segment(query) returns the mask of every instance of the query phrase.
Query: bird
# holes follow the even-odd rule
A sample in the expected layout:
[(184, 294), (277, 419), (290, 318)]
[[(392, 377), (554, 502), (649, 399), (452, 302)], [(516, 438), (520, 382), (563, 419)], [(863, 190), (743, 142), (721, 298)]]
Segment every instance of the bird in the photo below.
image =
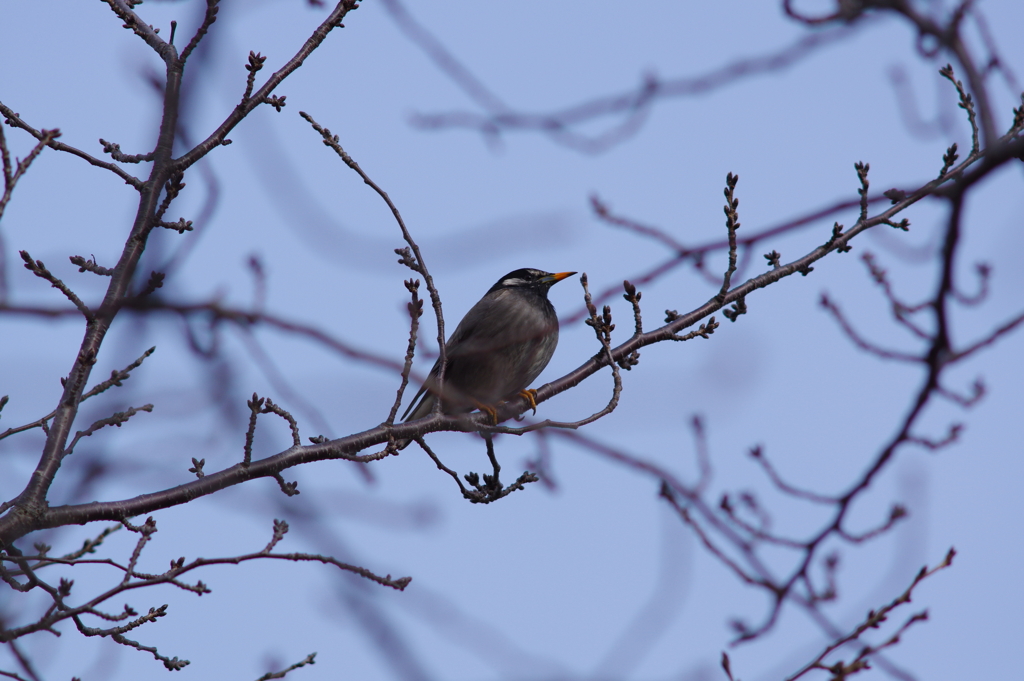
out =
[[(548, 364), (554, 353), (558, 339), (558, 319), (554, 308), (548, 299), (548, 292), (554, 284), (577, 272), (550, 273), (535, 269), (523, 268), (511, 272), (499, 279), (465, 315), (445, 344), (446, 363), (441, 411), (449, 415), (467, 413), (476, 408), (489, 413), (496, 423), (495, 405), (522, 393), (536, 410), (536, 391), (526, 390)], [(431, 414), (437, 399), (437, 376), (440, 370), (439, 358), (425, 382), (413, 399), (402, 418), (404, 422), (414, 421)], [(409, 441), (399, 443), (403, 449)]]

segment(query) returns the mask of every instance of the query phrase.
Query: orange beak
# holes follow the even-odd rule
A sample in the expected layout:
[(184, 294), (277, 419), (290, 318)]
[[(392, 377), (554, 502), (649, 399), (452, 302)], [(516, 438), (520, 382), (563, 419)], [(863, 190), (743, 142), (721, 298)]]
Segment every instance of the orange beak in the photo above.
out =
[(566, 278), (576, 274), (576, 272), (562, 272), (558, 273), (551, 274), (543, 279), (544, 283), (550, 282), (551, 284), (556, 283)]

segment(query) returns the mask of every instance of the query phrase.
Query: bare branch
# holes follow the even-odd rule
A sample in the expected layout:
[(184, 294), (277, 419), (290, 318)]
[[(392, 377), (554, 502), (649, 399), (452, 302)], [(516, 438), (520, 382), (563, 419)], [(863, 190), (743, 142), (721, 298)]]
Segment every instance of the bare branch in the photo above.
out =
[[(717, 296), (720, 300), (724, 300), (726, 294), (729, 290), (732, 276), (736, 272), (737, 260), (737, 249), (736, 232), (740, 225), (737, 211), (738, 199), (734, 198), (734, 192), (738, 177), (730, 172), (727, 176), (725, 193), (726, 203), (724, 208), (728, 237), (728, 267), (722, 279), (722, 285)], [(735, 321), (735, 317), (730, 317), (731, 321)]]
[(649, 225), (645, 225), (630, 219), (613, 214), (605, 203), (603, 203), (597, 195), (591, 195), (590, 199), (591, 207), (597, 217), (608, 224), (623, 228), (627, 230), (653, 239), (660, 242), (672, 250), (681, 255), (690, 253), (690, 251), (663, 230)]
[(123, 28), (131, 30), (148, 44), (164, 61), (168, 61), (173, 53), (173, 48), (158, 36), (159, 29), (155, 29), (143, 21), (133, 10), (134, 6), (139, 3), (135, 0), (104, 0), (112, 10), (124, 23)]
[(248, 466), (251, 461), (251, 453), (258, 416), (262, 412), (264, 403), (264, 398), (260, 398), (254, 391), (252, 398), (246, 402), (250, 410), (250, 415), (245, 439), (244, 450), (243, 465)]
[(16, 160), (16, 168), (12, 168), (10, 157), (2, 127), (0, 124), (0, 155), (2, 159), (4, 186), (4, 190), (0, 198), (0, 217), (2, 217), (16, 185), (32, 163), (42, 151), (46, 147), (61, 134), (59, 130), (44, 130), (40, 131), (39, 141), (24, 159)]
[(399, 410), (405, 390), (408, 384), (413, 360), (415, 353), (417, 336), (419, 324), (419, 319), (422, 315), (423, 306), (422, 301), (418, 296), (419, 280), (410, 279), (404, 283), (411, 296), (411, 300), (407, 307), (410, 317), (410, 329), (409, 340), (401, 376), (401, 382), (397, 392), (395, 401), (389, 413), (386, 424), (393, 424)]
[(1007, 334), (1014, 330), (1024, 322), (1024, 313), (1021, 313), (1001, 325), (984, 338), (968, 346), (962, 350), (955, 352), (949, 360), (951, 362), (957, 362), (968, 357), (981, 350), (993, 344)]
[[(322, 136), (324, 145), (334, 150), (344, 162), (362, 178), (365, 184), (372, 188), (384, 201), (391, 211), (414, 258), (410, 259), (407, 255), (403, 255), (400, 249), (396, 249), (396, 253), (404, 256), (399, 262), (406, 264), (423, 277), (429, 293), (437, 321), (437, 340), (439, 349), (438, 370), (436, 377), (436, 389), (438, 394), (443, 394), (444, 387), (443, 382), (447, 363), (446, 350), (446, 335), (441, 300), (431, 275), (428, 270), (420, 249), (408, 229), (399, 211), (386, 192), (373, 181), (340, 145), (339, 138), (328, 129), (319, 125), (309, 114), (300, 111), (300, 116), (310, 123), (314, 130)], [(442, 400), (436, 400), (433, 413), (439, 414)]]
[(154, 353), (156, 348), (154, 346), (145, 351), (142, 355), (122, 370), (112, 370), (110, 378), (96, 385), (82, 396), (82, 401), (99, 394), (107, 390), (112, 387), (119, 387), (123, 385), (123, 381), (127, 380), (130, 376), (132, 371), (138, 368), (148, 357)]
[(40, 260), (33, 260), (27, 251), (20, 251), (19, 253), (25, 263), (24, 267), (37, 276), (49, 282), (53, 288), (57, 288), (62, 293), (74, 304), (79, 311), (86, 319), (91, 321), (94, 317), (94, 313), (79, 299), (77, 295), (70, 290), (65, 283), (50, 272)]
[(829, 655), (849, 643), (859, 640), (862, 635), (871, 629), (876, 629), (885, 622), (892, 611), (910, 602), (913, 591), (921, 581), (950, 566), (956, 551), (950, 549), (944, 561), (930, 569), (923, 567), (906, 590), (890, 603), (876, 611), (869, 611), (867, 618), (851, 632), (830, 644), (813, 660), (792, 676), (787, 677), (786, 681), (795, 681), (814, 669), (821, 669), (833, 673), (837, 679), (842, 679), (867, 667), (867, 660), (873, 655), (897, 642), (901, 634), (911, 625), (926, 618), (926, 614), (915, 615), (901, 626), (894, 635), (885, 642), (876, 646), (866, 645), (849, 665), (839, 661), (827, 667), (824, 662)]
[(290, 666), (278, 672), (269, 672), (258, 678), (256, 681), (270, 681), (273, 679), (280, 679), (285, 677), (289, 672), (307, 665), (311, 665), (315, 663), (315, 657), (317, 653), (313, 652), (301, 661)]
[(838, 497), (822, 495), (795, 487), (784, 481), (764, 454), (760, 445), (752, 448), (749, 453), (751, 457), (760, 464), (774, 486), (787, 495), (820, 504), (834, 504), (840, 501)]
[(100, 276), (112, 276), (115, 270), (103, 267), (97, 264), (94, 257), (88, 260), (81, 256), (70, 256), (69, 261), (78, 266), (79, 266), (79, 272), (89, 271)]
[[(846, 26), (809, 34), (785, 48), (769, 54), (738, 60), (698, 76), (662, 80), (653, 74), (645, 74), (637, 86), (622, 93), (599, 97), (549, 113), (534, 113), (515, 110), (493, 93), (435, 38), (413, 18), (398, 0), (389, 0), (384, 4), (402, 31), (427, 54), (436, 65), (482, 109), (483, 113), (464, 111), (435, 114), (418, 114), (412, 117), (412, 125), (426, 130), (456, 128), (464, 128), (480, 132), (489, 141), (496, 140), (501, 133), (510, 130), (536, 131), (547, 135), (555, 142), (584, 153), (595, 154), (601, 153), (626, 140), (639, 130), (656, 102), (662, 99), (692, 96), (706, 93), (752, 76), (784, 70), (823, 47), (855, 34), (856, 28)], [(615, 116), (623, 118), (602, 132), (592, 135), (576, 131), (592, 121)]]
[(102, 419), (96, 421), (84, 431), (78, 431), (64, 453), (65, 457), (73, 453), (74, 448), (80, 439), (90, 436), (98, 430), (106, 426), (114, 426), (119, 427), (134, 415), (140, 412), (152, 412), (153, 408), (153, 404), (147, 404), (137, 408), (131, 407), (123, 412), (116, 412), (112, 416)]
[(100, 138), (99, 141), (105, 153), (110, 154), (113, 159), (118, 162), (135, 164), (139, 163), (152, 161), (155, 153), (151, 152), (145, 154), (129, 155), (122, 152), (119, 144), (110, 142)]
[(862, 543), (886, 533), (899, 521), (907, 516), (907, 510), (901, 505), (897, 504), (892, 506), (889, 516), (885, 523), (871, 530), (858, 534), (851, 534), (841, 528), (837, 528), (837, 533), (846, 540), (851, 543)]
[(342, 21), (349, 12), (358, 8), (358, 0), (340, 0), (330, 14), (314, 31), (292, 58), (280, 69), (271, 75), (261, 88), (253, 95), (245, 99), (237, 106), (211, 135), (175, 161), (175, 167), (180, 171), (184, 171), (220, 145), (228, 143), (227, 136), (254, 108), (266, 100), (281, 82), (297, 69), (324, 40), (334, 28), (343, 27)]
[(956, 89), (959, 96), (959, 107), (966, 111), (972, 132), (972, 153), (977, 153), (980, 147), (979, 135), (979, 131), (973, 99), (970, 94), (966, 92), (961, 81), (955, 78), (953, 67), (948, 64), (939, 70), (940, 75), (950, 81)]
[(295, 418), (287, 411), (282, 408), (278, 405), (272, 402), (271, 398), (266, 398), (266, 402), (261, 413), (273, 413), (279, 415), (288, 422), (292, 434), (293, 446), (297, 447), (301, 446), (301, 438), (299, 434), (299, 429)]
[(920, 357), (897, 351), (888, 350), (877, 346), (862, 338), (853, 328), (839, 309), (826, 294), (821, 294), (820, 305), (831, 313), (849, 339), (863, 350), (881, 358), (911, 363), (919, 363), (924, 360)]
[[(81, 399), (83, 401), (103, 392), (112, 387), (122, 385), (124, 380), (130, 377), (130, 372), (139, 367), (145, 359), (155, 351), (155, 347), (153, 347), (124, 369), (119, 371), (115, 370), (111, 372), (111, 377), (95, 386), (83, 395)], [(6, 430), (0, 434), (0, 440), (14, 434), (38, 427), (42, 427), (56, 415), (56, 409), (49, 414), (29, 424)], [(0, 400), (0, 410), (6, 402), (6, 397)]]
[[(51, 148), (78, 156), (94, 166), (108, 170), (114, 173), (128, 184), (140, 191), (143, 189), (143, 182), (125, 171), (115, 164), (100, 160), (80, 150), (53, 139), (59, 131), (55, 130), (37, 130), (23, 121), (12, 109), (0, 102), (0, 112), (3, 116), (5, 122), (13, 127), (22, 129)], [(53, 136), (47, 140), (49, 135)]]
[(216, 20), (219, 9), (219, 0), (207, 0), (207, 5), (203, 21), (200, 25), (195, 34), (180, 55), (178, 61), (181, 67), (184, 67), (186, 61), (196, 47), (209, 30), (211, 26)]

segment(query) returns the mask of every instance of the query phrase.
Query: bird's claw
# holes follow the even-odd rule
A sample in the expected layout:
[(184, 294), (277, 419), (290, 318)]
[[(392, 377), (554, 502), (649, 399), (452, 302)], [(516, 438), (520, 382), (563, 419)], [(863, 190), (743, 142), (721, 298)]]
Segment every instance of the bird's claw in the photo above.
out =
[(498, 417), (497, 410), (493, 406), (485, 404), (480, 402), (476, 402), (476, 405), (479, 410), (488, 414), (489, 415), (493, 425), (498, 425)]
[(537, 390), (533, 389), (523, 389), (518, 394), (526, 399), (532, 409), (534, 415), (536, 415), (537, 409)]

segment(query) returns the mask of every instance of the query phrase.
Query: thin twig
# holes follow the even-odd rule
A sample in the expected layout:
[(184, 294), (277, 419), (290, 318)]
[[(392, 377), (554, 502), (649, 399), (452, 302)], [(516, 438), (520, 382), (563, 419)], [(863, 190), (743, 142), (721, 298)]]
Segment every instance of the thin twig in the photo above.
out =
[(729, 172), (727, 176), (726, 185), (724, 192), (726, 199), (724, 210), (726, 217), (728, 248), (728, 267), (723, 277), (721, 287), (717, 298), (724, 300), (725, 296), (729, 290), (732, 276), (736, 271), (737, 265), (737, 247), (736, 232), (740, 226), (737, 209), (738, 205), (738, 199), (734, 198), (734, 191), (739, 176)]
[(812, 670), (819, 669), (832, 672), (835, 678), (842, 679), (852, 673), (866, 667), (866, 660), (881, 649), (891, 646), (908, 627), (924, 617), (915, 616), (909, 620), (886, 642), (877, 646), (866, 645), (849, 665), (839, 662), (829, 666), (824, 665), (824, 661), (830, 654), (849, 643), (857, 640), (870, 629), (877, 629), (893, 610), (910, 601), (913, 591), (921, 581), (950, 566), (956, 551), (950, 549), (944, 561), (932, 568), (923, 567), (906, 590), (890, 603), (876, 611), (869, 611), (866, 619), (847, 635), (839, 638), (829, 645), (813, 660), (795, 674), (787, 677), (786, 681), (795, 681)]
[(90, 436), (97, 431), (106, 426), (114, 426), (119, 427), (137, 413), (142, 412), (152, 412), (153, 408), (153, 404), (147, 404), (137, 408), (131, 407), (122, 412), (115, 412), (112, 416), (97, 420), (84, 431), (78, 431), (74, 437), (70, 445), (64, 451), (65, 456), (72, 454), (76, 445), (82, 438)]
[[(145, 359), (155, 351), (155, 347), (148, 350), (135, 361), (122, 370), (112, 370), (110, 378), (96, 385), (82, 396), (81, 402), (107, 390), (111, 387), (122, 385), (124, 380), (130, 377), (132, 371), (140, 366)], [(0, 440), (17, 433), (43, 426), (56, 415), (56, 409), (47, 415), (31, 423), (6, 430), (0, 434)]]
[(180, 55), (178, 59), (179, 64), (183, 67), (188, 58), (209, 30), (211, 26), (216, 20), (219, 9), (219, 0), (207, 0), (207, 5), (203, 21), (190, 41)]
[(409, 340), (401, 375), (401, 381), (393, 404), (385, 424), (393, 424), (399, 410), (404, 393), (409, 381), (409, 377), (415, 353), (417, 336), (419, 324), (419, 319), (422, 315), (423, 305), (422, 301), (418, 296), (419, 281), (411, 279), (404, 282), (411, 295), (411, 300), (407, 306), (410, 317), (410, 327)]
[(0, 198), (0, 217), (2, 217), (16, 185), (32, 163), (47, 146), (61, 134), (59, 130), (42, 130), (38, 142), (24, 159), (17, 160), (16, 168), (12, 169), (9, 152), (1, 125), (0, 126), (0, 155), (2, 159), (4, 186), (4, 190)]
[[(445, 328), (441, 300), (431, 275), (428, 270), (420, 249), (408, 229), (399, 211), (386, 192), (372, 180), (341, 146), (338, 136), (332, 134), (330, 130), (321, 126), (307, 113), (300, 111), (300, 116), (312, 125), (314, 130), (321, 135), (324, 144), (336, 152), (346, 165), (356, 172), (384, 201), (392, 213), (414, 258), (412, 259), (402, 253), (401, 248), (395, 251), (404, 257), (399, 261), (406, 264), (423, 277), (429, 293), (437, 322), (437, 340), (439, 349), (438, 368), (435, 381), (436, 394), (443, 394), (444, 388), (443, 382), (447, 364)], [(440, 414), (442, 400), (435, 400), (434, 414)]]
[(292, 58), (280, 69), (272, 74), (255, 94), (239, 103), (215, 131), (203, 141), (174, 161), (174, 167), (181, 172), (193, 165), (217, 147), (228, 143), (227, 136), (255, 107), (267, 100), (279, 84), (298, 68), (335, 28), (343, 27), (343, 20), (349, 12), (358, 7), (358, 0), (340, 0), (328, 16), (314, 31)]
[(92, 165), (111, 171), (131, 186), (140, 191), (143, 189), (143, 181), (131, 175), (115, 164), (103, 161), (80, 150), (51, 138), (46, 142), (48, 135), (56, 136), (57, 130), (38, 130), (29, 125), (12, 109), (0, 102), (0, 112), (7, 123), (13, 127), (23, 129), (38, 140), (45, 141), (47, 146), (58, 151), (62, 151), (80, 157)]
[(51, 273), (40, 260), (34, 260), (26, 250), (18, 251), (25, 263), (24, 267), (37, 276), (49, 282), (53, 288), (57, 288), (62, 293), (71, 301), (85, 318), (90, 321), (94, 318), (94, 314), (76, 294), (60, 279)]
[(293, 664), (283, 670), (276, 672), (268, 672), (260, 677), (255, 681), (270, 681), (274, 679), (280, 679), (285, 677), (289, 672), (307, 665), (311, 665), (315, 663), (315, 657), (317, 653), (313, 652), (301, 661)]

